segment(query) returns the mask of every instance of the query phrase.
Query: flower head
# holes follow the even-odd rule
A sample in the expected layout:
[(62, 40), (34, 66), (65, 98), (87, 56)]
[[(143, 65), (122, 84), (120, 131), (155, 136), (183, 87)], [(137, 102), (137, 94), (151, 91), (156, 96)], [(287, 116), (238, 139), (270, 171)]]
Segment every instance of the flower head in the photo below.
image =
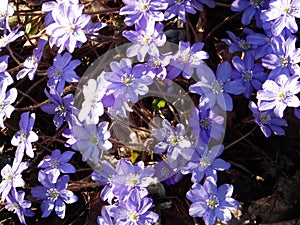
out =
[(2, 80), (1, 82), (0, 80), (0, 127), (2, 128), (6, 127), (4, 125), (3, 119), (4, 121), (4, 117), (10, 118), (11, 113), (14, 111), (14, 107), (11, 104), (16, 101), (17, 95), (17, 89), (15, 88), (13, 88), (7, 91), (7, 88), (8, 84), (6, 80)]
[(7, 34), (3, 34), (3, 35), (0, 39), (0, 51), (10, 43), (14, 41), (18, 38), (24, 35), (24, 31), (17, 31), (19, 30), (21, 26), (18, 27), (10, 32), (7, 36)]
[[(186, 13), (196, 14), (196, 10), (193, 7), (191, 0), (168, 0), (168, 7), (165, 12), (164, 17), (165, 15), (165, 20), (168, 20), (173, 18), (176, 16), (178, 16), (179, 20), (180, 20), (185, 23), (186, 21)], [(196, 2), (195, 0), (194, 2)]]

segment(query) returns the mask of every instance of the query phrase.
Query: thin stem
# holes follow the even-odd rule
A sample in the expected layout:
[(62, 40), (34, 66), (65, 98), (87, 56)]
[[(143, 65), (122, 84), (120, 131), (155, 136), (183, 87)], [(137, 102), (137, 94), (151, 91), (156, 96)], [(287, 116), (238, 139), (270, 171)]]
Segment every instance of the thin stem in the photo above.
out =
[(252, 133), (254, 132), (254, 130), (258, 127), (256, 126), (246, 134), (238, 139), (229, 144), (230, 145), (225, 146), (224, 150), (225, 148), (225, 150), (230, 148), (241, 141), (247, 137)]

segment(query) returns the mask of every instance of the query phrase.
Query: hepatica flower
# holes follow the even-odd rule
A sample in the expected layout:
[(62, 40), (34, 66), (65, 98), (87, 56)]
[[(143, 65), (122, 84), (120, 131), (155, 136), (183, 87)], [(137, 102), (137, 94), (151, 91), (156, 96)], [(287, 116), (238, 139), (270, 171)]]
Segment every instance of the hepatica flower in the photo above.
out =
[(185, 132), (185, 128), (183, 124), (177, 124), (176, 127), (173, 127), (168, 120), (164, 119), (162, 123), (162, 128), (154, 129), (151, 132), (154, 137), (160, 142), (154, 146), (154, 153), (158, 154), (165, 153), (166, 153), (167, 157), (169, 157), (174, 160), (174, 159), (178, 158), (178, 155), (182, 155), (185, 159), (189, 159), (191, 157), (192, 153), (192, 144), (188, 137), (186, 136)]
[(71, 60), (72, 56), (70, 53), (66, 52), (63, 54), (65, 55), (57, 54), (53, 61), (53, 66), (49, 67), (47, 71), (48, 79), (49, 77), (48, 83), (48, 87), (51, 89), (56, 91), (57, 93), (62, 94), (65, 86), (65, 82), (76, 82), (80, 79), (79, 77), (74, 70), (81, 63), (79, 59)]
[(85, 122), (81, 124), (75, 124), (72, 128), (73, 137), (76, 139), (76, 143), (72, 145), (72, 148), (81, 152), (82, 154), (82, 160), (87, 161), (90, 157), (93, 163), (98, 164), (99, 160), (102, 155), (103, 151), (107, 151), (112, 148), (112, 143), (108, 140), (110, 137), (110, 132), (108, 129), (109, 122), (103, 121), (98, 124), (98, 126), (94, 124), (86, 124)]
[(271, 41), (271, 45), (273, 52), (265, 56), (262, 60), (262, 65), (267, 68), (272, 70), (267, 78), (274, 80), (278, 75), (282, 74), (289, 75), (297, 74), (300, 72), (300, 68), (298, 64), (300, 61), (300, 49), (295, 47), (297, 38), (294, 36), (287, 37), (286, 41), (283, 36), (273, 37)]
[(17, 39), (18, 38), (24, 35), (24, 31), (17, 31), (19, 30), (21, 26), (20, 26), (15, 29), (11, 31), (10, 32), (7, 36), (7, 34), (2, 34), (4, 35), (0, 37), (0, 51), (10, 43), (11, 43)]
[(211, 177), (207, 177), (203, 185), (197, 184), (197, 183), (192, 186), (192, 190), (187, 192), (186, 196), (192, 203), (189, 210), (189, 214), (193, 217), (203, 217), (204, 221), (206, 225), (211, 225), (215, 224), (216, 220), (219, 219), (222, 221), (227, 222), (232, 218), (230, 210), (238, 208), (239, 203), (231, 197), (233, 193), (233, 186), (229, 184), (224, 184), (217, 188), (216, 181)]
[(230, 164), (219, 158), (218, 158), (222, 153), (224, 149), (224, 145), (218, 145), (211, 147), (211, 148), (207, 146), (203, 149), (201, 147), (197, 147), (194, 154), (190, 160), (188, 162), (181, 170), (182, 174), (187, 174), (191, 173), (192, 174), (192, 178), (191, 179), (193, 183), (197, 183), (201, 182), (204, 177), (204, 176), (208, 177), (210, 176), (217, 180), (217, 171), (222, 171), (226, 170), (230, 168)]
[(269, 36), (262, 33), (254, 33), (247, 35), (246, 39), (249, 44), (257, 47), (255, 50), (254, 58), (257, 59), (261, 58), (273, 52), (271, 44), (271, 39)]
[(196, 14), (196, 10), (193, 7), (191, 0), (167, 0), (168, 4), (168, 7), (165, 12), (164, 17), (165, 15), (165, 20), (168, 20), (173, 18), (176, 16), (178, 16), (179, 20), (180, 20), (185, 23), (186, 21), (186, 13)]
[(122, 0), (125, 4), (125, 6), (120, 9), (120, 15), (127, 15), (127, 16), (124, 21), (126, 25), (131, 26), (137, 23), (137, 24), (146, 23), (149, 21), (162, 21), (164, 20), (164, 16), (161, 10), (165, 10), (167, 7), (167, 3), (163, 1), (159, 0)]
[(212, 107), (215, 105), (216, 101), (222, 109), (227, 111), (231, 111), (233, 107), (232, 99), (229, 93), (237, 95), (242, 93), (246, 90), (241, 80), (229, 81), (232, 73), (232, 69), (230, 64), (228, 62), (224, 62), (218, 66), (215, 77), (214, 73), (207, 65), (200, 65), (197, 69), (197, 76), (199, 77), (200, 81), (190, 86), (189, 89), (192, 93), (196, 93), (201, 95), (208, 99), (209, 106)]
[(15, 159), (11, 167), (8, 163), (3, 167), (1, 171), (2, 181), (0, 184), (0, 186), (1, 200), (4, 201), (5, 200), (12, 189), (16, 189), (17, 187), (21, 187), (25, 185), (25, 183), (22, 177), (22, 172), (29, 167), (29, 162), (22, 162)]
[(300, 99), (296, 96), (300, 91), (300, 81), (298, 81), (300, 77), (299, 75), (295, 75), (288, 77), (284, 74), (277, 77), (275, 81), (271, 80), (268, 80), (263, 84), (262, 89), (257, 92), (257, 98), (259, 101), (258, 105), (260, 111), (270, 110), (273, 109), (276, 116), (282, 119), (286, 107), (294, 107), (296, 108), (300, 106)]
[(208, 59), (209, 57), (208, 53), (202, 50), (204, 46), (204, 43), (200, 42), (195, 43), (191, 47), (189, 42), (185, 42), (181, 41), (179, 43), (179, 49), (178, 51), (170, 62), (169, 66), (168, 67), (168, 79), (172, 79), (171, 80), (175, 78), (182, 72), (183, 77), (187, 79), (191, 78), (194, 72), (195, 68), (197, 68), (202, 62), (203, 64), (203, 59)]
[(191, 0), (193, 7), (200, 11), (203, 11), (203, 4), (207, 5), (208, 7), (213, 8), (215, 7), (215, 3), (214, 0)]
[(142, 196), (138, 190), (132, 190), (129, 195), (128, 198), (123, 201), (120, 201), (109, 209), (109, 213), (114, 219), (116, 224), (129, 225), (144, 225), (148, 224), (150, 225), (155, 224), (159, 217), (157, 214), (149, 210), (152, 206), (152, 199), (147, 197)]
[(35, 113), (30, 114), (30, 112), (25, 112), (21, 114), (21, 118), (19, 122), (19, 126), (20, 130), (14, 135), (11, 141), (12, 146), (17, 146), (16, 159), (17, 157), (20, 161), (23, 157), (24, 153), (25, 150), (27, 156), (28, 156), (33, 159), (34, 155), (33, 149), (32, 147), (32, 143), (37, 141), (38, 139), (38, 135), (33, 131), (32, 130), (34, 125), (35, 119)]
[(9, 30), (10, 32), (9, 20), (8, 20), (10, 16), (12, 16), (14, 12), (14, 10), (11, 4), (9, 4), (9, 0), (3, 0), (0, 6), (0, 26), (4, 25), (4, 34), (6, 30)]
[(42, 218), (48, 217), (54, 209), (57, 215), (62, 219), (65, 217), (66, 207), (65, 203), (68, 204), (72, 204), (78, 200), (77, 196), (71, 191), (67, 189), (68, 183), (70, 179), (68, 175), (65, 175), (59, 178), (56, 183), (51, 183), (48, 176), (44, 171), (40, 171), (38, 177), (39, 182), (44, 186), (36, 186), (31, 189), (31, 193), (33, 197), (43, 200), (42, 205), (41, 203)]
[(264, 69), (262, 65), (258, 63), (255, 63), (254, 60), (253, 56), (247, 53), (243, 61), (239, 56), (234, 56), (232, 60), (232, 63), (235, 68), (236, 69), (232, 71), (232, 79), (234, 80), (238, 80), (242, 81), (244, 88), (245, 86), (244, 96), (248, 99), (249, 99), (253, 91), (253, 89), (260, 90), (262, 86), (262, 83), (267, 79), (267, 75), (268, 74), (264, 73)]
[(133, 43), (126, 51), (127, 58), (128, 57), (132, 57), (137, 56), (137, 59), (141, 62), (143, 62), (147, 53), (151, 56), (159, 56), (159, 51), (158, 47), (162, 47), (165, 43), (166, 42), (166, 38), (165, 34), (161, 33), (164, 27), (162, 23), (154, 23), (152, 20), (151, 22), (145, 23), (140, 26), (136, 25), (136, 30), (127, 30), (123, 31), (123, 36)]
[(166, 66), (169, 64), (172, 57), (172, 55), (167, 53), (157, 57), (150, 57), (150, 59), (146, 62), (147, 74), (153, 78), (156, 77), (163, 80), (165, 79), (167, 75), (167, 71)]
[(46, 31), (50, 38), (49, 43), (52, 48), (55, 44), (59, 48), (58, 52), (60, 53), (66, 48), (71, 54), (76, 47), (81, 47), (87, 40), (84, 30), (87, 24), (90, 22), (91, 18), (88, 14), (82, 14), (83, 9), (85, 5), (79, 4), (71, 4), (65, 3), (67, 4), (59, 4), (55, 11), (54, 9), (51, 14), (55, 22), (47, 26)]
[(8, 60), (9, 56), (7, 55), (5, 55), (0, 57), (0, 82), (3, 81), (8, 85), (12, 84), (14, 82), (13, 79), (10, 74), (6, 71), (8, 66)]
[(7, 210), (17, 214), (18, 217), (21, 223), (21, 224), (26, 225), (25, 216), (30, 217), (34, 216), (34, 212), (30, 209), (31, 205), (31, 202), (28, 200), (24, 200), (25, 194), (25, 192), (23, 191), (19, 191), (13, 190), (8, 196), (6, 200), (7, 200), (5, 207)]
[(67, 122), (70, 128), (71, 127), (73, 114), (74, 115), (76, 112), (76, 108), (73, 106), (74, 102), (74, 97), (71, 93), (63, 97), (56, 93), (50, 94), (45, 89), (45, 93), (48, 98), (49, 98), (50, 102), (50, 103), (40, 106), (41, 110), (49, 114), (54, 115), (53, 120), (55, 126), (57, 131), (62, 125), (64, 121), (68, 121)]
[(17, 89), (15, 88), (13, 88), (8, 91), (7, 90), (8, 83), (4, 80), (1, 81), (0, 82), (0, 127), (2, 128), (6, 127), (4, 125), (3, 119), (4, 121), (4, 117), (10, 118), (11, 113), (14, 111), (14, 107), (11, 104), (16, 101), (17, 95)]
[(293, 33), (295, 33), (298, 31), (298, 27), (296, 22), (296, 18), (300, 18), (300, 5), (298, 0), (270, 0), (269, 5), (269, 9), (263, 10), (261, 14), (261, 19), (264, 21), (271, 21), (272, 23), (271, 30), (274, 36), (278, 36), (283, 30), (285, 28), (286, 28)]
[(66, 151), (62, 153), (59, 149), (56, 149), (52, 152), (51, 156), (47, 155), (38, 165), (39, 168), (43, 168), (44, 172), (49, 175), (48, 177), (50, 182), (55, 183), (56, 183), (59, 176), (61, 172), (64, 173), (75, 173), (76, 170), (74, 166), (68, 162), (75, 153), (75, 152), (70, 151)]
[(248, 106), (252, 112), (252, 114), (254, 118), (255, 123), (259, 125), (261, 130), (266, 137), (270, 137), (272, 135), (272, 131), (275, 135), (285, 135), (285, 131), (282, 127), (288, 125), (285, 119), (276, 117), (273, 111), (273, 110), (260, 111), (257, 106), (254, 102), (250, 101)]
[(27, 74), (30, 80), (34, 80), (34, 76), (38, 67), (38, 65), (42, 57), (44, 48), (47, 43), (47, 41), (43, 39), (39, 39), (37, 46), (33, 51), (33, 55), (26, 58), (25, 63), (24, 61), (23, 66), (24, 68), (18, 72), (17, 77), (16, 75), (17, 80), (24, 78)]

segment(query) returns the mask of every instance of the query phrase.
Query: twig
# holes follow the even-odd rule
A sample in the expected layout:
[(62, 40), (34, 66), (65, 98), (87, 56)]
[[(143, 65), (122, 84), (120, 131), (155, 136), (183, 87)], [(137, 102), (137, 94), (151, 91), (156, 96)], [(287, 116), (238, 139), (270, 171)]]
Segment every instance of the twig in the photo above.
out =
[(230, 145), (225, 146), (224, 150), (225, 148), (225, 150), (233, 146), (241, 141), (250, 135), (257, 127), (256, 125), (255, 127), (246, 134), (240, 138), (229, 144)]

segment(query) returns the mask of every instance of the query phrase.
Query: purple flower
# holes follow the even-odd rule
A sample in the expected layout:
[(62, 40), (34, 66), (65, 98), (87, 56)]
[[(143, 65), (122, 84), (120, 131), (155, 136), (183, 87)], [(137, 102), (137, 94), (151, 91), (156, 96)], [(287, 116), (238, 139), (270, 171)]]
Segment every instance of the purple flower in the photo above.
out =
[(168, 7), (165, 12), (164, 17), (165, 15), (165, 20), (168, 20), (173, 18), (176, 16), (178, 16), (179, 20), (180, 20), (185, 23), (186, 21), (186, 12), (188, 13), (195, 14), (196, 12), (196, 11), (193, 7), (191, 0), (179, 0), (181, 1), (175, 0), (167, 0), (168, 3)]
[(190, 125), (193, 129), (192, 134), (196, 136), (197, 138), (200, 137), (204, 143), (208, 144), (211, 138), (218, 140), (220, 140), (223, 136), (225, 132), (224, 123), (224, 117), (218, 113), (220, 113), (220, 108), (216, 106), (212, 107), (214, 108), (209, 108), (208, 104), (202, 101), (198, 106), (198, 107), (193, 109), (192, 114), (192, 116), (189, 122)]
[(192, 144), (188, 137), (186, 136), (185, 132), (185, 128), (183, 124), (177, 124), (176, 127), (173, 127), (168, 120), (164, 119), (162, 123), (162, 128), (154, 129), (151, 132), (154, 137), (160, 142), (154, 146), (154, 153), (158, 154), (165, 153), (166, 151), (166, 156), (174, 160), (180, 155), (182, 155), (185, 159), (189, 159), (191, 157), (193, 149)]
[(54, 209), (57, 215), (62, 219), (65, 217), (66, 206), (65, 203), (70, 204), (76, 202), (78, 199), (72, 191), (66, 189), (70, 179), (68, 175), (65, 175), (59, 178), (55, 184), (50, 182), (49, 177), (50, 176), (43, 171), (40, 171), (38, 177), (39, 182), (44, 186), (39, 186), (31, 188), (31, 193), (33, 197), (43, 200), (41, 206), (42, 214), (42, 218), (48, 217), (53, 210)]
[(253, 46), (258, 46), (256, 47), (254, 55), (255, 59), (258, 59), (264, 57), (264, 56), (273, 52), (271, 45), (271, 38), (268, 36), (264, 34), (260, 33), (252, 33), (247, 36), (246, 39), (249, 44)]
[(110, 204), (109, 206), (103, 206), (101, 209), (101, 216), (98, 216), (97, 220), (97, 224), (100, 225), (114, 225), (115, 223), (113, 222), (111, 217), (110, 216), (109, 212), (109, 208), (111, 208)]
[(132, 63), (129, 59), (123, 58), (120, 63), (116, 62), (112, 62), (110, 65), (112, 72), (106, 72), (104, 75), (106, 80), (110, 82), (107, 88), (107, 94), (113, 94), (115, 99), (115, 103), (129, 102), (136, 103), (138, 100), (138, 96), (147, 94), (149, 90), (147, 85), (150, 85), (153, 81), (151, 77), (146, 75), (146, 69), (144, 65), (138, 64), (132, 67)]
[(48, 76), (49, 80), (48, 82), (48, 86), (51, 90), (49, 91), (51, 92), (55, 90), (58, 94), (62, 94), (65, 86), (65, 82), (76, 82), (80, 79), (79, 77), (74, 70), (81, 63), (80, 60), (76, 59), (77, 60), (71, 60), (73, 55), (69, 54), (71, 53), (65, 52), (63, 56), (61, 54), (57, 54), (53, 61), (53, 66), (49, 67), (47, 71)]
[(203, 148), (197, 147), (194, 154), (190, 160), (188, 162), (181, 170), (182, 174), (187, 174), (191, 173), (192, 174), (192, 178), (191, 179), (193, 183), (197, 183), (201, 182), (204, 176), (208, 177), (210, 176), (217, 180), (217, 171), (222, 171), (226, 170), (230, 168), (230, 164), (219, 158), (218, 158), (222, 153), (224, 149), (224, 145), (217, 145), (210, 148), (207, 147)]
[(76, 171), (75, 167), (72, 164), (68, 163), (68, 162), (74, 154), (75, 152), (70, 151), (66, 151), (61, 154), (61, 152), (59, 149), (55, 149), (52, 153), (51, 156), (47, 155), (38, 165), (39, 168), (43, 168), (45, 173), (49, 175), (48, 177), (50, 182), (55, 183), (56, 183), (58, 178), (60, 174), (60, 172), (65, 173), (75, 173)]
[(5, 205), (5, 207), (7, 210), (17, 214), (21, 224), (26, 225), (25, 217), (24, 216), (30, 217), (34, 216), (34, 213), (31, 209), (30, 211), (31, 203), (31, 202), (27, 200), (24, 200), (25, 194), (25, 192), (23, 191), (19, 191), (13, 190), (8, 196), (6, 199), (7, 201)]
[(84, 30), (88, 23), (90, 22), (91, 18), (88, 14), (82, 14), (83, 9), (85, 5), (79, 4), (66, 4), (58, 4), (57, 8), (51, 12), (54, 22), (47, 27), (46, 31), (50, 38), (49, 43), (52, 48), (55, 44), (59, 48), (58, 53), (60, 53), (66, 48), (71, 54), (76, 47), (81, 47), (87, 40)]
[(17, 30), (19, 30), (21, 26), (18, 27), (10, 32), (8, 35), (4, 34), (0, 39), (0, 51), (10, 43), (11, 43), (21, 36), (25, 35), (24, 34), (24, 31), (17, 32), (19, 31)]
[(74, 100), (73, 94), (69, 94), (63, 97), (62, 97), (56, 93), (53, 93), (49, 94), (45, 89), (44, 91), (46, 95), (49, 99), (50, 103), (40, 106), (41, 110), (49, 114), (54, 114), (53, 121), (57, 131), (62, 125), (65, 120), (68, 124), (70, 128), (72, 123), (72, 118), (75, 112), (76, 112), (76, 108), (73, 106)]
[(14, 14), (14, 10), (12, 6), (9, 2), (9, 0), (4, 0), (1, 2), (0, 9), (0, 26), (4, 25), (4, 32), (6, 35), (6, 30), (8, 30), (10, 31), (9, 21), (9, 17), (13, 15)]
[(1, 82), (0, 80), (0, 127), (3, 128), (5, 127), (3, 121), (4, 117), (10, 118), (11, 113), (14, 111), (14, 107), (11, 104), (16, 101), (17, 95), (17, 89), (15, 88), (13, 88), (6, 92), (7, 88), (8, 85), (6, 80), (2, 80)]
[(200, 65), (197, 69), (197, 74), (200, 80), (196, 83), (190, 86), (189, 89), (192, 93), (196, 93), (201, 95), (209, 100), (209, 106), (212, 107), (215, 105), (216, 101), (222, 109), (227, 111), (231, 111), (233, 107), (232, 99), (229, 93), (237, 95), (242, 93), (246, 90), (241, 80), (229, 81), (232, 71), (231, 65), (227, 61), (218, 66), (216, 73), (216, 78), (214, 73), (208, 66), (204, 65)]
[(150, 21), (162, 21), (164, 20), (164, 16), (161, 10), (165, 10), (167, 7), (167, 3), (163, 1), (157, 0), (123, 0), (125, 6), (120, 9), (120, 15), (127, 15), (127, 16), (124, 21), (126, 25), (131, 26), (135, 24), (139, 24), (146, 23)]
[(272, 131), (275, 135), (285, 135), (285, 132), (282, 126), (286, 126), (288, 125), (285, 119), (280, 118), (276, 117), (273, 111), (274, 110), (260, 111), (258, 107), (254, 102), (250, 101), (248, 106), (250, 109), (252, 111), (255, 123), (259, 125), (261, 130), (266, 137), (270, 137), (272, 135)]
[(152, 201), (153, 202), (151, 198), (145, 197), (137, 190), (135, 189), (130, 192), (128, 198), (122, 201), (120, 201), (109, 208), (109, 214), (113, 217), (116, 224), (129, 225), (142, 225), (148, 224), (150, 225), (155, 224), (158, 219), (159, 216), (155, 213), (148, 210), (153, 206)]
[(17, 160), (15, 158), (12, 165), (7, 164), (3, 167), (1, 171), (2, 181), (0, 184), (0, 186), (1, 200), (4, 201), (7, 197), (11, 190), (16, 188), (17, 187), (21, 187), (25, 185), (25, 183), (22, 177), (22, 172), (29, 167), (29, 162), (21, 162)]
[(209, 57), (208, 53), (202, 50), (204, 46), (204, 43), (200, 42), (198, 42), (194, 44), (190, 47), (190, 43), (181, 41), (179, 43), (179, 49), (172, 60), (171, 60), (169, 65), (168, 68), (168, 73), (167, 78), (172, 80), (178, 76), (182, 71), (183, 78), (189, 79), (191, 78), (194, 72), (195, 68), (197, 68), (202, 62), (203, 64), (203, 59), (208, 59)]
[(215, 3), (214, 0), (191, 0), (191, 2), (194, 8), (195, 8), (200, 11), (203, 11), (203, 4), (207, 5), (208, 7), (213, 8), (215, 7)]
[(103, 151), (107, 151), (112, 148), (112, 143), (108, 140), (110, 137), (110, 132), (108, 129), (109, 122), (105, 121), (100, 122), (98, 126), (94, 124), (86, 124), (85, 122), (82, 124), (76, 124), (72, 127), (72, 131), (73, 135), (77, 142), (71, 146), (74, 150), (81, 151), (82, 155), (82, 160), (87, 161), (90, 157), (93, 163), (98, 164), (99, 160), (103, 153)]
[(118, 163), (116, 168), (117, 174), (114, 175), (111, 180), (112, 186), (112, 191), (115, 196), (122, 200), (129, 198), (129, 193), (133, 190), (137, 190), (145, 197), (148, 193), (147, 188), (153, 180), (152, 176), (154, 175), (154, 169), (149, 167), (149, 168), (145, 167), (144, 162), (140, 161), (137, 163), (133, 164), (125, 159), (121, 159)]
[(150, 59), (146, 62), (147, 74), (153, 78), (156, 77), (162, 80), (164, 80), (165, 79), (167, 75), (167, 71), (166, 66), (169, 65), (172, 55), (170, 54), (166, 54), (156, 57), (150, 57)]
[(298, 27), (296, 22), (296, 18), (300, 18), (300, 5), (298, 0), (270, 0), (269, 5), (269, 9), (263, 10), (261, 14), (261, 18), (264, 22), (267, 21), (271, 21), (272, 25), (271, 29), (274, 36), (278, 36), (283, 30), (285, 28), (286, 28), (293, 33), (295, 33), (298, 31)]
[(10, 74), (6, 71), (8, 66), (8, 60), (9, 56), (7, 55), (5, 55), (0, 57), (0, 82), (4, 80), (5, 81), (7, 85), (10, 85), (14, 83), (13, 79)]
[(223, 184), (218, 188), (215, 180), (211, 177), (207, 177), (203, 185), (203, 186), (197, 183), (192, 186), (192, 190), (187, 192), (186, 196), (192, 203), (189, 210), (189, 214), (193, 217), (203, 217), (204, 221), (206, 225), (211, 225), (215, 224), (216, 219), (220, 219), (221, 221), (228, 222), (232, 218), (230, 210), (238, 208), (239, 203), (231, 197), (233, 192), (233, 186), (229, 184)]
[(264, 73), (264, 68), (259, 63), (255, 63), (254, 60), (253, 56), (249, 54), (246, 54), (243, 61), (239, 56), (234, 56), (232, 60), (232, 63), (236, 70), (232, 70), (232, 79), (235, 80), (242, 81), (242, 83), (245, 88), (244, 94), (245, 98), (249, 99), (253, 91), (253, 89), (260, 90), (262, 86), (262, 82), (263, 82), (267, 79), (267, 75), (268, 74)]
[(11, 145), (17, 146), (16, 157), (18, 160), (22, 160), (25, 151), (27, 156), (28, 156), (33, 159), (34, 155), (34, 154), (32, 146), (32, 142), (36, 142), (38, 139), (38, 135), (33, 131), (32, 130), (34, 125), (35, 119), (35, 113), (30, 114), (30, 112), (25, 112), (21, 114), (21, 118), (19, 122), (19, 126), (20, 130), (14, 135), (11, 141)]
[(262, 60), (262, 65), (267, 68), (272, 70), (269, 75), (268, 79), (272, 79), (273, 80), (279, 75), (284, 74), (288, 76), (291, 75), (300, 73), (300, 68), (298, 64), (300, 61), (300, 48), (295, 48), (296, 40), (298, 39), (294, 36), (290, 36), (285, 40), (283, 36), (278, 36), (280, 37), (273, 37), (271, 40), (271, 44), (273, 51), (272, 53), (265, 56)]
[(136, 26), (136, 31), (131, 30), (127, 30), (123, 31), (123, 36), (133, 43), (127, 50), (126, 53), (127, 57), (132, 57), (137, 56), (137, 58), (140, 62), (144, 61), (144, 59), (147, 53), (151, 56), (159, 56), (159, 51), (158, 47), (160, 47), (164, 45), (166, 41), (166, 36), (162, 32), (162, 31), (164, 27), (162, 23), (159, 23), (149, 22), (147, 23), (141, 25), (143, 26)]
[(34, 80), (34, 76), (38, 67), (38, 65), (42, 57), (44, 48), (47, 42), (47, 41), (43, 39), (39, 39), (37, 46), (33, 51), (33, 55), (26, 58), (25, 63), (24, 61), (23, 66), (24, 68), (18, 72), (17, 77), (16, 75), (17, 80), (19, 80), (23, 78), (27, 75), (30, 80)]
[(262, 89), (257, 92), (257, 99), (259, 100), (258, 105), (260, 111), (270, 110), (273, 109), (276, 116), (282, 119), (286, 107), (300, 107), (300, 99), (296, 96), (300, 91), (300, 81), (298, 81), (300, 77), (299, 75), (294, 75), (288, 78), (286, 75), (282, 74), (275, 79), (275, 81), (271, 80), (268, 80), (263, 84)]
[(268, 1), (264, 0), (235, 0), (231, 5), (231, 10), (236, 12), (240, 12), (244, 11), (242, 17), (242, 24), (245, 25), (249, 25), (253, 16), (255, 16), (256, 24), (258, 27), (262, 27), (262, 22), (260, 18), (260, 15), (262, 10), (267, 8), (268, 4)]

